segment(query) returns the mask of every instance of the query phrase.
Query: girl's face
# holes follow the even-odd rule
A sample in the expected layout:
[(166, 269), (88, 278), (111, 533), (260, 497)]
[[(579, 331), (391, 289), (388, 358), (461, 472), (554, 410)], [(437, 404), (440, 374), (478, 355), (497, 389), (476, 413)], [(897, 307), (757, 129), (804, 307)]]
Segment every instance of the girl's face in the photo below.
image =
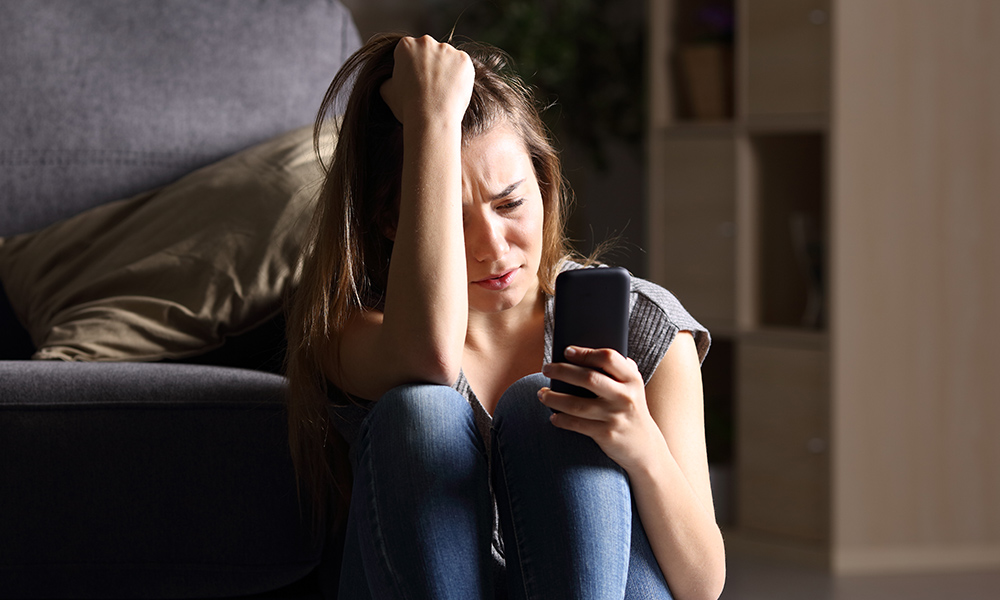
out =
[(538, 290), (538, 271), (541, 257), (544, 214), (541, 194), (532, 163), (521, 139), (506, 123), (500, 123), (484, 133), (468, 141), (462, 151), (463, 214), (468, 277), (470, 310), (482, 312), (499, 312), (519, 305), (526, 297), (533, 302)]

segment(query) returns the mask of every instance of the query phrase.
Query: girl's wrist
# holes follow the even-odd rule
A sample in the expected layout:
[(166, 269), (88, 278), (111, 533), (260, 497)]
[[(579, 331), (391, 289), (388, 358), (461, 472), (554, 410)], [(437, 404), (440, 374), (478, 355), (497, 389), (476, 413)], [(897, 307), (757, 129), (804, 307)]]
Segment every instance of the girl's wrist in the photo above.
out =
[(404, 113), (404, 130), (452, 130), (461, 131), (461, 125), (464, 114), (453, 114), (446, 110), (436, 106), (419, 107), (415, 106)]
[(644, 435), (645, 443), (640, 445), (641, 450), (632, 464), (622, 466), (633, 481), (641, 479), (646, 480), (662, 475), (664, 465), (668, 463), (671, 457), (670, 450), (657, 425), (650, 417), (651, 423), (644, 428)]

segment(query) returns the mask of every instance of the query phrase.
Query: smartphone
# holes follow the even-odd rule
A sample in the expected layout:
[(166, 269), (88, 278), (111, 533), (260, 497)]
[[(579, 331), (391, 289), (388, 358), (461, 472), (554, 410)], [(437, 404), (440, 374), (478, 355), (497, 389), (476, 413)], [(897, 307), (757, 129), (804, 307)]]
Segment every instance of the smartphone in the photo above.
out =
[[(572, 345), (590, 348), (611, 348), (628, 357), (628, 345), (629, 296), (631, 285), (629, 273), (623, 268), (600, 267), (579, 269), (561, 272), (556, 281), (554, 319), (553, 362), (567, 362), (564, 356), (565, 347)], [(550, 388), (554, 391), (585, 397), (596, 397), (589, 390), (557, 380), (552, 380)]]

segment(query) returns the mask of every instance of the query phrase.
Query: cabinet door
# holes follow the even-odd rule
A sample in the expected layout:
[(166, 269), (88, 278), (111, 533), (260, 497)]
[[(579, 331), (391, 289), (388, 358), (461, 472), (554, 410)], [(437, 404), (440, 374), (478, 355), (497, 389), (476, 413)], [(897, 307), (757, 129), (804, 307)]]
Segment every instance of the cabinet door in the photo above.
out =
[(829, 433), (828, 352), (825, 348), (799, 347), (786, 341), (757, 340), (752, 338), (741, 341), (738, 353), (737, 448), (738, 524), (741, 530), (779, 536), (805, 541), (821, 542), (829, 539), (829, 454), (826, 447)]
[(829, 0), (745, 0), (741, 5), (743, 29), (745, 33), (743, 44), (745, 55), (745, 111), (748, 118), (779, 115), (824, 114), (828, 112), (830, 84), (829, 59), (830, 55)]
[(735, 252), (734, 241), (735, 146), (731, 135), (714, 138), (662, 139), (651, 147), (650, 180), (649, 266), (651, 278), (673, 292), (693, 315), (711, 329), (732, 330), (734, 321)]

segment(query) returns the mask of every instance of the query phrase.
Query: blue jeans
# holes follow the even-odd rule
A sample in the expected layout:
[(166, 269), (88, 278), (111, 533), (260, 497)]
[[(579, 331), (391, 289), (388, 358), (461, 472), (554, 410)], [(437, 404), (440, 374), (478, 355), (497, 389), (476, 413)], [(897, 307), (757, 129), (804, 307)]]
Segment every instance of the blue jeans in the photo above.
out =
[(397, 598), (458, 599), (492, 598), (505, 592), (511, 599), (671, 599), (636, 512), (625, 473), (588, 437), (554, 428), (548, 419), (551, 412), (537, 400), (537, 391), (549, 382), (538, 373), (516, 382), (501, 398), (494, 415), (492, 438), (492, 482), (500, 517), (506, 563), (505, 581), (498, 582), (491, 550), (493, 507), (487, 454), (467, 400), (449, 387), (411, 384), (390, 391), (376, 403), (362, 424), (354, 450), (355, 472), (339, 595), (340, 600)]

